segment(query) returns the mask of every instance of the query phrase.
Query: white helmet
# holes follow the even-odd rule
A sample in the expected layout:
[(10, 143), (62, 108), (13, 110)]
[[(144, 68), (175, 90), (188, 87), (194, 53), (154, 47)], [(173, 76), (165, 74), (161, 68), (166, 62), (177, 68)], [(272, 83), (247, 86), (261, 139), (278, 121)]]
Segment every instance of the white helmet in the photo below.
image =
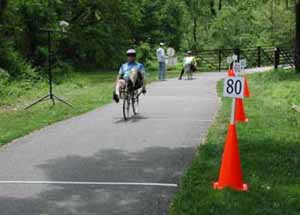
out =
[(136, 50), (134, 49), (131, 49), (127, 50), (127, 55), (136, 55)]

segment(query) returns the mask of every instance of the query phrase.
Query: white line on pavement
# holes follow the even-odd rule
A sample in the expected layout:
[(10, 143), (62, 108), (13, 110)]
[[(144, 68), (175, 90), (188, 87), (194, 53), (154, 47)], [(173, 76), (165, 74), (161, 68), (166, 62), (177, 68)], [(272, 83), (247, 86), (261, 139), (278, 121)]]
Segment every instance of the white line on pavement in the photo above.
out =
[(47, 184), (52, 185), (50, 184), (57, 185), (104, 185), (109, 186), (107, 185), (118, 186), (144, 186), (163, 187), (178, 187), (178, 185), (177, 184), (161, 183), (145, 183), (125, 182), (82, 182), (64, 181), (0, 181), (0, 185), (7, 184), (7, 185), (12, 184)]

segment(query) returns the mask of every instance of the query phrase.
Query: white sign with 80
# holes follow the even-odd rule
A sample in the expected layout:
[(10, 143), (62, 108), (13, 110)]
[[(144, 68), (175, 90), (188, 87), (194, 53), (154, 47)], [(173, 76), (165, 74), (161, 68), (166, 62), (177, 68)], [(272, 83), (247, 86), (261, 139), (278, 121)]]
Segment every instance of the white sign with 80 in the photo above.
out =
[(225, 78), (224, 83), (224, 91), (223, 93), (224, 97), (237, 98), (244, 98), (244, 78), (242, 77), (227, 77), (229, 78)]

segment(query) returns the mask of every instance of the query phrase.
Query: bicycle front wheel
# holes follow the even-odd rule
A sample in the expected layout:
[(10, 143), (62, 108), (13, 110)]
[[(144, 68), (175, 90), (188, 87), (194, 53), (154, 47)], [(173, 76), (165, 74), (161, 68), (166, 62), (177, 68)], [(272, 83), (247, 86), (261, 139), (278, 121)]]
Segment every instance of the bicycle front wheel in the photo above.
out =
[(123, 101), (123, 114), (124, 120), (128, 120), (130, 116), (129, 117), (130, 113), (130, 98), (126, 97)]

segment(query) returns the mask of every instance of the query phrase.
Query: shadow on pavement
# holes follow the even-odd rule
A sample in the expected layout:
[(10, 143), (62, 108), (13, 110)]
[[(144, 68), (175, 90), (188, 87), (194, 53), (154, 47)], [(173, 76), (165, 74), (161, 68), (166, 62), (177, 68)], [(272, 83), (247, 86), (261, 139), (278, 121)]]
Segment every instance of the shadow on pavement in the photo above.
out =
[(124, 118), (119, 119), (113, 123), (117, 124), (123, 123), (136, 122), (140, 122), (138, 121), (149, 119), (148, 117), (143, 116), (139, 114), (135, 115), (130, 118), (126, 120), (122, 119)]
[[(1, 215), (35, 215), (52, 214), (56, 215), (67, 214), (92, 215), (92, 214), (115, 215), (145, 215), (162, 215), (167, 214), (168, 207), (171, 199), (177, 190), (176, 188), (149, 187), (111, 186), (97, 186), (93, 185), (89, 186), (61, 185), (47, 185), (47, 188), (34, 197), (22, 199), (20, 198), (0, 198), (0, 207)], [(178, 183), (179, 179), (183, 172), (190, 164), (196, 152), (196, 148), (173, 148), (156, 147), (137, 152), (128, 152), (116, 150), (103, 150), (90, 157), (70, 156), (55, 160), (51, 160), (45, 164), (38, 166), (44, 171), (47, 176), (49, 181), (68, 181), (101, 182), (133, 182), (166, 183)], [(29, 185), (33, 190), (36, 185)]]

